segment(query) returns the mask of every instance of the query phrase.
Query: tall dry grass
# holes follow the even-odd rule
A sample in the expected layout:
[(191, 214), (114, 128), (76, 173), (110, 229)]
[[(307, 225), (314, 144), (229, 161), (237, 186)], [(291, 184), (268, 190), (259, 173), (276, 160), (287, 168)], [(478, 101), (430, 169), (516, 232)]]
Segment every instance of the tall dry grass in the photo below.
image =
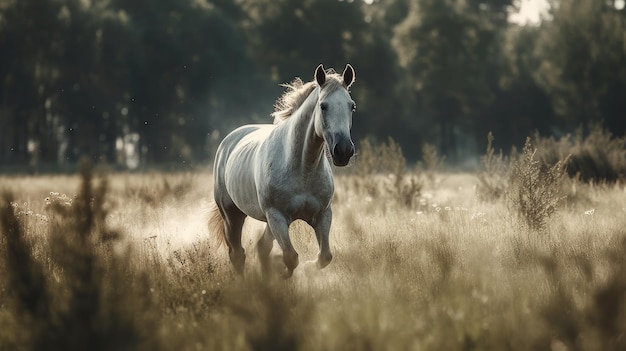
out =
[[(423, 181), (410, 206), (393, 191), (395, 177), (379, 172), (338, 175), (331, 240), (335, 260), (322, 272), (299, 267), (291, 279), (262, 281), (254, 250), (263, 224), (251, 220), (245, 225), (243, 242), (249, 256), (245, 281), (232, 272), (224, 246), (219, 249), (206, 230), (206, 212), (211, 194), (211, 174), (204, 172), (177, 174), (114, 174), (99, 177), (84, 169), (81, 176), (59, 179), (50, 177), (0, 177), (1, 184), (13, 194), (2, 198), (0, 243), (0, 349), (23, 350), (123, 349), (246, 350), (621, 350), (626, 349), (626, 188), (621, 183), (589, 183), (564, 179), (568, 200), (555, 203), (555, 211), (546, 216), (540, 232), (520, 226), (519, 213), (508, 196), (496, 196), (485, 202), (476, 195), (479, 178), (474, 174), (433, 174), (434, 181)], [(303, 261), (314, 259), (318, 250), (312, 229), (298, 221), (291, 226), (291, 237)], [(421, 173), (405, 168), (401, 176), (421, 178)], [(506, 179), (506, 188), (510, 192), (516, 180)], [(272, 251), (272, 258), (280, 265), (279, 250)], [(377, 195), (366, 190), (374, 184), (379, 188)], [(548, 169), (539, 167), (537, 175), (543, 178)]]

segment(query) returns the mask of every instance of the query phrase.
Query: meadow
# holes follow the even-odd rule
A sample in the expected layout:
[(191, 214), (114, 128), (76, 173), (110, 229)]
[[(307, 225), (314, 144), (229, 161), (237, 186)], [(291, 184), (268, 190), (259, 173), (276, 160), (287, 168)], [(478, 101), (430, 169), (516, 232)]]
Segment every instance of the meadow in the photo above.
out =
[[(291, 279), (262, 279), (254, 248), (264, 224), (248, 219), (242, 236), (248, 257), (244, 280), (235, 275), (229, 263), (226, 246), (219, 247), (206, 228), (206, 212), (212, 196), (212, 179), (209, 171), (170, 173), (102, 173), (87, 166), (72, 176), (1, 176), (0, 291), (0, 350), (487, 350), (626, 350), (626, 188), (623, 181), (602, 182), (567, 176), (567, 165), (577, 162), (560, 156), (549, 167), (538, 161), (544, 154), (529, 145), (509, 160), (488, 147), (480, 172), (453, 173), (441, 171), (441, 158), (425, 147), (425, 163), (418, 168), (409, 168), (393, 140), (379, 145), (365, 142), (355, 166), (337, 173), (331, 239), (334, 260), (322, 271), (307, 269), (302, 263), (315, 258), (318, 247), (311, 227), (296, 221), (289, 230), (301, 262)], [(276, 247), (272, 254), (280, 269), (280, 251)]]

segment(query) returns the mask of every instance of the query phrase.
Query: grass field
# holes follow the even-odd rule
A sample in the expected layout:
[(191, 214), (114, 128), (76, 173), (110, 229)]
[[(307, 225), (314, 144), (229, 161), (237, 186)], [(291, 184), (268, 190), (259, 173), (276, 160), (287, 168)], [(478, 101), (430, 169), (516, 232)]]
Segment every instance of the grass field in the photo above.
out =
[[(111, 174), (104, 178), (96, 176), (0, 176), (1, 187), (13, 194), (2, 199), (2, 234), (0, 244), (0, 350), (296, 350), (626, 350), (626, 189), (622, 184), (596, 185), (569, 180), (563, 186), (565, 199), (543, 218), (543, 226), (529, 226), (510, 197), (502, 196), (486, 201), (477, 197), (478, 175), (442, 173), (415, 175), (420, 182), (407, 203), (393, 192), (393, 176), (338, 174), (331, 239), (334, 261), (323, 271), (304, 269), (302, 263), (290, 280), (261, 281), (254, 245), (264, 224), (248, 220), (244, 229), (244, 246), (247, 252), (246, 280), (236, 277), (229, 264), (225, 247), (217, 248), (206, 227), (206, 211), (212, 195), (211, 174), (202, 171), (182, 174)], [(298, 221), (291, 226), (291, 235), (302, 262), (314, 259), (317, 249), (313, 230)], [(280, 251), (275, 249), (276, 265), (280, 266)]]

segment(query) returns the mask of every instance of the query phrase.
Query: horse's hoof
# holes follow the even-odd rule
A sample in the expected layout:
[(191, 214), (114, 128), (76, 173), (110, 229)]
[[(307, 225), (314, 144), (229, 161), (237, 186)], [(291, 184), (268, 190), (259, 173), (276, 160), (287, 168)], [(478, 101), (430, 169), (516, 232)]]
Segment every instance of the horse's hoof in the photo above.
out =
[(302, 264), (302, 270), (306, 273), (312, 273), (317, 271), (320, 269), (318, 261), (314, 260), (310, 260), (312, 261), (306, 261), (306, 262)]
[(302, 264), (300, 270), (301, 274), (309, 279), (312, 278), (319, 276), (319, 272), (320, 272), (319, 266), (317, 260), (310, 260), (312, 261), (307, 261)]
[(282, 273), (282, 278), (286, 280), (287, 279), (291, 278), (293, 274), (293, 271), (288, 269), (284, 269), (286, 270)]

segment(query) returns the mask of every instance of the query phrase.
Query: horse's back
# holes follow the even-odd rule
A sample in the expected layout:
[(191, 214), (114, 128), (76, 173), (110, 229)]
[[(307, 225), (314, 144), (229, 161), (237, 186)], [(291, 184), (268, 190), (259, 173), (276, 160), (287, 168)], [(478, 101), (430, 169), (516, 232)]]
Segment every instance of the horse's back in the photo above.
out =
[(245, 125), (238, 128), (226, 136), (218, 148), (214, 168), (215, 197), (218, 202), (231, 201), (242, 211), (247, 215), (259, 220), (265, 220), (264, 215), (260, 209), (255, 181), (255, 168), (258, 161), (258, 153), (261, 145), (275, 127), (275, 125), (268, 124)]
[(264, 140), (259, 136), (264, 136), (274, 128), (274, 125), (264, 124), (255, 124), (253, 125), (244, 125), (234, 130), (224, 138), (218, 147), (214, 167), (214, 171), (223, 170), (230, 157), (234, 153), (241, 153), (243, 148), (245, 155), (249, 149), (251, 151), (260, 144)]

